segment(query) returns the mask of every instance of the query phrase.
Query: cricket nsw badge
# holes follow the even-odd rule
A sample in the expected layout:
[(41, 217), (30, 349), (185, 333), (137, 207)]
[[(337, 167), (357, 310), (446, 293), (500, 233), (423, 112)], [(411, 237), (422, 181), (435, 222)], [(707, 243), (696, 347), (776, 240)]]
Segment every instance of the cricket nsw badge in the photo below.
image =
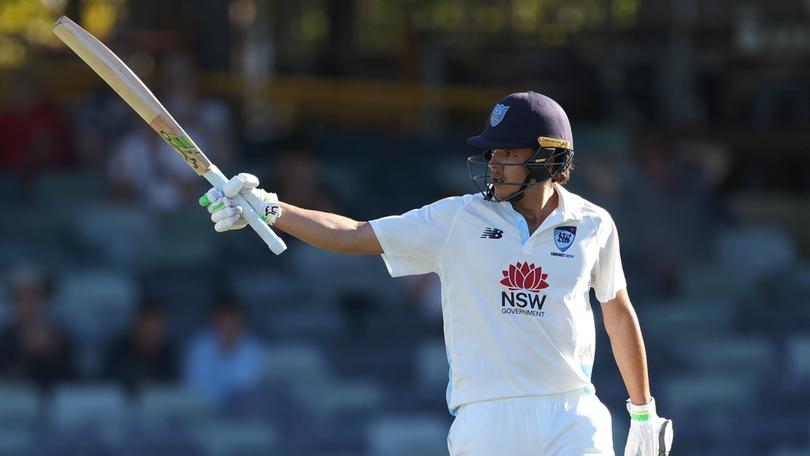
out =
[(505, 116), (509, 108), (510, 107), (502, 104), (497, 104), (493, 109), (490, 116), (490, 125), (493, 127), (497, 126), (501, 122)]
[(564, 252), (570, 248), (574, 241), (576, 234), (576, 226), (562, 226), (554, 229), (554, 240), (555, 244), (560, 251)]

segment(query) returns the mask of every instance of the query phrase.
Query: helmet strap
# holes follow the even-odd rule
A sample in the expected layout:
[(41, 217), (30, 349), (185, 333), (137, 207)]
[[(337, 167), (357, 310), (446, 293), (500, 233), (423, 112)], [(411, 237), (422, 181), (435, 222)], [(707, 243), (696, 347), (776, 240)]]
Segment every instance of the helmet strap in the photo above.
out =
[(494, 196), (494, 186), (490, 185), (487, 193), (491, 197), (487, 199), (493, 199), (499, 202), (516, 202), (521, 200), (524, 196), (526, 191), (529, 187), (538, 183), (532, 176), (530, 172), (524, 180), (519, 189), (512, 194), (505, 198), (498, 198)]
[[(503, 198), (499, 198), (495, 196), (494, 184), (490, 183), (484, 192), (484, 196), (486, 201), (507, 202), (516, 202), (521, 200), (529, 187), (546, 181), (553, 178), (568, 168), (572, 162), (573, 156), (573, 150), (569, 150), (553, 149), (548, 152), (548, 157), (542, 160), (538, 160), (547, 148), (538, 148), (531, 158), (522, 164), (527, 171), (527, 175), (519, 189), (507, 197)], [(551, 158), (556, 158), (559, 154), (564, 154), (563, 163), (553, 165), (553, 171), (545, 163)], [(487, 153), (491, 154), (491, 151), (484, 151), (484, 161), (488, 161)]]

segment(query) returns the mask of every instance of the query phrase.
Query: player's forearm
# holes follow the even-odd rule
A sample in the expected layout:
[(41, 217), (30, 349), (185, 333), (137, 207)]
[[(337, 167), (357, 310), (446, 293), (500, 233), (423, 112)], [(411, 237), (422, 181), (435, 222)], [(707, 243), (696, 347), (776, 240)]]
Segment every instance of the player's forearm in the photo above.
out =
[(381, 254), (382, 250), (368, 222), (359, 222), (337, 214), (311, 210), (300, 208), (283, 202), (279, 204), (282, 209), (281, 215), (273, 226), (315, 247), (346, 254)]
[(632, 403), (637, 404), (646, 404), (651, 398), (648, 375), (647, 363), (645, 347), (639, 324), (634, 310), (628, 301), (626, 305), (606, 303), (603, 307), (605, 326), (610, 338), (613, 354), (623, 379)]

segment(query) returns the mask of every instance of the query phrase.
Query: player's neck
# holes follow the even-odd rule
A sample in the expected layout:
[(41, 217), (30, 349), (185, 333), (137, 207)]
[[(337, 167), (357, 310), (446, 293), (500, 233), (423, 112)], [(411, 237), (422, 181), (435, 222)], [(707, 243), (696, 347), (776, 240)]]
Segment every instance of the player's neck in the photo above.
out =
[(517, 201), (511, 203), (514, 209), (522, 215), (526, 219), (530, 232), (534, 231), (558, 205), (558, 197), (553, 185), (549, 182), (545, 182), (531, 187), (524, 193), (524, 197)]

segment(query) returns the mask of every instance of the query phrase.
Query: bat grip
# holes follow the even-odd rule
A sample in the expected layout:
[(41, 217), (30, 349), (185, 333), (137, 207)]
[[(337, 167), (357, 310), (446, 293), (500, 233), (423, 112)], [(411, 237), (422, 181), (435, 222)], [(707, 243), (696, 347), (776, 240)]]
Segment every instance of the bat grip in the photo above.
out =
[[(255, 208), (251, 207), (247, 200), (241, 195), (237, 195), (234, 199), (238, 202), (243, 209), (243, 215), (255, 232), (261, 237), (274, 254), (278, 255), (285, 251), (287, 247), (283, 240), (263, 221), (260, 218)], [(227, 179), (217, 167), (212, 165), (209, 169), (203, 176), (215, 187), (221, 190)]]

